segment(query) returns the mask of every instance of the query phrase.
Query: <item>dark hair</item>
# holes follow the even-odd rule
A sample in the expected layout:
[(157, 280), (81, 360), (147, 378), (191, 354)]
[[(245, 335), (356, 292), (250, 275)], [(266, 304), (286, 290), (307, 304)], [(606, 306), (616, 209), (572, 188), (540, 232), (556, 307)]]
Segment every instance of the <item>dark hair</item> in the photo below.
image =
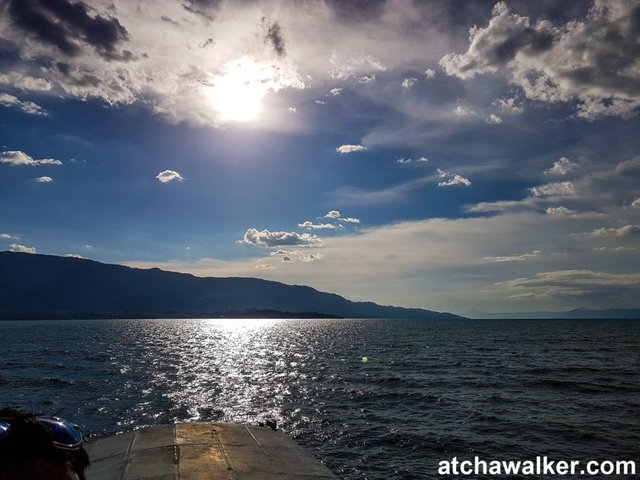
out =
[(0, 479), (19, 477), (18, 473), (25, 470), (39, 461), (44, 460), (60, 466), (69, 465), (81, 480), (86, 480), (84, 472), (90, 463), (88, 455), (82, 446), (72, 450), (62, 449), (52, 443), (48, 432), (38, 421), (36, 415), (12, 409), (0, 409), (0, 419), (10, 424), (9, 434), (0, 439)]

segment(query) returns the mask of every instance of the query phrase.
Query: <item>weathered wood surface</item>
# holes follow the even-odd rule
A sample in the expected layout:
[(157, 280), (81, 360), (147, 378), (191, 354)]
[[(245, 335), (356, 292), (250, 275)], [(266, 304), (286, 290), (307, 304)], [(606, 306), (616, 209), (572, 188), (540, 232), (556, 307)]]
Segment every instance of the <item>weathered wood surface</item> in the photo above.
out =
[(86, 446), (92, 463), (87, 472), (87, 480), (277, 480), (338, 480), (333, 473), (284, 434), (267, 428), (233, 424), (185, 423), (143, 429), (90, 442)]

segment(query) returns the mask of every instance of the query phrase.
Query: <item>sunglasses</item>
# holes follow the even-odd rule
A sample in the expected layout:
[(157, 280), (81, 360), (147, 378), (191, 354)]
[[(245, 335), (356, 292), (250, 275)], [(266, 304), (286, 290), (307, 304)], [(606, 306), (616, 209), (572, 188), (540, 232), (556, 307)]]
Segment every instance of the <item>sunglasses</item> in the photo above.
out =
[[(78, 426), (60, 418), (52, 416), (40, 416), (35, 418), (38, 422), (47, 432), (53, 445), (59, 448), (71, 450), (79, 448), (83, 441), (83, 436)], [(11, 428), (10, 419), (0, 418), (0, 440), (8, 435)]]

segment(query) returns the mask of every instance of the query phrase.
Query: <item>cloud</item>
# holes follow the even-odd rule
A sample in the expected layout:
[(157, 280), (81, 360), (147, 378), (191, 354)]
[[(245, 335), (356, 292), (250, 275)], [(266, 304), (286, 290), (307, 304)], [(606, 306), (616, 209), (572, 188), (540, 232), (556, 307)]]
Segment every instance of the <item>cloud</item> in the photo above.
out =
[(117, 18), (99, 15), (90, 16), (91, 8), (81, 1), (75, 2), (64, 0), (58, 0), (53, 2), (45, 0), (10, 0), (7, 12), (16, 26), (39, 41), (55, 47), (62, 53), (69, 56), (76, 56), (81, 54), (83, 45), (91, 45), (100, 56), (109, 59), (126, 59), (131, 56), (131, 52), (125, 51), (121, 54), (117, 53), (116, 48), (120, 42), (128, 40), (128, 32), (120, 23)]
[(319, 253), (313, 253), (309, 254), (303, 254), (299, 256), (300, 261), (307, 263), (309, 263), (319, 261), (323, 259), (323, 255)]
[(306, 221), (297, 225), (302, 228), (315, 229), (334, 229), (339, 228), (332, 224), (314, 224), (314, 223), (310, 221)]
[(70, 253), (62, 255), (65, 257), (70, 258), (84, 259), (84, 257), (78, 254)]
[(431, 79), (435, 78), (436, 74), (435, 70), (429, 68), (425, 70), (424, 75), (427, 77), (425, 78)]
[(53, 179), (51, 177), (47, 176), (42, 176), (40, 177), (34, 178), (34, 181), (38, 183), (48, 183), (53, 181)]
[(547, 208), (545, 212), (546, 212), (547, 215), (556, 216), (563, 216), (574, 215), (576, 212), (563, 206), (558, 206), (560, 207), (551, 207)]
[[(321, 260), (310, 265), (302, 260), (287, 264), (261, 259), (258, 263), (271, 263), (280, 267), (267, 273), (269, 278), (288, 283), (309, 285), (322, 291), (337, 292), (351, 299), (365, 299), (384, 304), (395, 304), (462, 313), (473, 307), (488, 311), (561, 310), (572, 308), (635, 308), (640, 294), (640, 284), (622, 276), (631, 273), (640, 260), (640, 250), (614, 251), (618, 247), (636, 247), (635, 237), (611, 237), (612, 248), (594, 255), (593, 248), (605, 238), (588, 235), (602, 223), (602, 217), (575, 215), (557, 218), (536, 210), (494, 215), (450, 219), (438, 218), (416, 221), (407, 221), (359, 229), (357, 233), (324, 238)], [(153, 266), (205, 276), (251, 276), (256, 274), (254, 257), (232, 261), (208, 259), (161, 264), (137, 263), (130, 266), (149, 267)], [(625, 280), (629, 288), (607, 287), (602, 278), (590, 287), (582, 284), (570, 292), (558, 290), (572, 286), (569, 274), (553, 280), (549, 272), (591, 271), (599, 272), (604, 268), (611, 279)], [(487, 257), (528, 255), (538, 251), (544, 252), (533, 258), (501, 262), (481, 259)], [(315, 255), (316, 250), (282, 246), (271, 249), (299, 260), (291, 251), (300, 251)], [(539, 280), (539, 285), (520, 285), (512, 280)], [(532, 304), (529, 299), (508, 297), (523, 294), (536, 295)], [(620, 204), (615, 211), (608, 212), (614, 218), (625, 210)], [(577, 289), (587, 292), (575, 298)]]
[(640, 274), (626, 274), (601, 272), (586, 270), (557, 270), (559, 271), (542, 272), (537, 274), (532, 278), (519, 278), (502, 283), (510, 288), (521, 287), (564, 287), (572, 289), (582, 289), (586, 287), (602, 286), (609, 287), (629, 287), (640, 288)]
[(362, 84), (370, 84), (376, 81), (376, 76), (377, 75), (374, 74), (370, 75), (365, 75), (359, 76), (355, 78), (356, 82)]
[(490, 124), (501, 124), (502, 122), (502, 118), (499, 116), (495, 114), (490, 114), (486, 121)]
[(620, 174), (640, 174), (640, 156), (639, 156), (632, 159), (621, 162), (616, 166), (615, 173)]
[(640, 208), (640, 198), (638, 198), (634, 200), (631, 205), (634, 208)]
[(274, 265), (270, 264), (259, 264), (255, 266), (255, 270), (273, 270), (277, 268)]
[(640, 225), (626, 225), (619, 228), (601, 228), (595, 229), (592, 233), (592, 235), (597, 236), (615, 236), (620, 237), (627, 236), (640, 233)]
[(532, 251), (534, 252), (524, 254), (507, 256), (492, 256), (482, 257), (482, 260), (492, 261), (497, 263), (512, 262), (518, 262), (525, 261), (537, 258), (543, 253), (538, 250)]
[(437, 171), (438, 176), (444, 180), (438, 182), (438, 186), (443, 187), (460, 185), (469, 186), (471, 185), (471, 181), (464, 177), (460, 175), (451, 173), (438, 168)]
[(551, 175), (566, 175), (571, 172), (575, 170), (579, 165), (571, 161), (566, 157), (562, 157), (555, 162), (550, 168), (544, 171), (544, 174)]
[(47, 116), (50, 114), (37, 104), (33, 102), (29, 101), (20, 101), (17, 97), (4, 93), (0, 93), (0, 105), (7, 107), (14, 107), (19, 109), (25, 113), (33, 115), (43, 116)]
[(320, 105), (324, 105), (327, 103), (323, 100), (316, 99), (315, 102), (315, 103)]
[(317, 252), (315, 253), (303, 253), (298, 250), (291, 251), (287, 250), (279, 249), (270, 253), (271, 256), (278, 256), (282, 257), (283, 263), (292, 263), (294, 260), (296, 258), (303, 262), (308, 263), (319, 261), (323, 258), (323, 255)]
[(155, 178), (162, 183), (165, 183), (173, 181), (183, 181), (184, 177), (179, 173), (173, 170), (166, 170), (159, 172)]
[(334, 54), (330, 59), (331, 67), (330, 74), (332, 78), (340, 80), (348, 80), (354, 78), (361, 77), (363, 74), (368, 75), (373, 72), (382, 71), (386, 71), (386, 67), (380, 62), (380, 60), (370, 55), (360, 56), (353, 56), (345, 60), (340, 60), (337, 54)]
[(293, 113), (297, 112), (297, 111), (296, 107), (288, 107), (288, 111), (289, 111)]
[(324, 214), (324, 218), (330, 218), (335, 219), (341, 222), (348, 223), (360, 223), (360, 219), (352, 217), (342, 217), (342, 213), (336, 210), (330, 210), (325, 216)]
[(530, 193), (535, 197), (560, 196), (570, 196), (575, 195), (576, 191), (573, 183), (566, 181), (568, 182), (551, 183), (535, 187), (529, 188)]
[(35, 247), (29, 247), (24, 245), (13, 243), (9, 245), (9, 251), (13, 252), (26, 253), (33, 254), (37, 253), (37, 251)]
[(266, 247), (294, 246), (311, 247), (318, 247), (323, 245), (323, 241), (315, 235), (307, 233), (288, 232), (282, 231), (271, 232), (267, 229), (260, 231), (254, 228), (249, 228), (245, 233), (243, 239), (238, 242), (246, 245)]
[(418, 82), (418, 78), (405, 78), (401, 84), (401, 86), (405, 91), (410, 89)]
[(328, 96), (339, 96), (342, 92), (343, 89), (342, 88), (334, 87), (336, 88), (332, 88), (327, 95)]
[(426, 163), (428, 162), (428, 158), (424, 156), (422, 156), (414, 160), (415, 159), (410, 158), (401, 158), (395, 161), (398, 163), (401, 164), (408, 164), (413, 162), (422, 163)]
[[(22, 74), (18, 72), (10, 72), (7, 74), (0, 74), (0, 84), (2, 84), (23, 90), (29, 90), (39, 92), (46, 92), (52, 90), (52, 83), (42, 78), (36, 78), (26, 74)], [(11, 98), (7, 101), (15, 102), (19, 99), (10, 95), (4, 94), (0, 94), (0, 98), (5, 95), (15, 98), (15, 101)], [(26, 103), (35, 105), (36, 110), (40, 109), (40, 107), (32, 102), (24, 102)], [(31, 113), (29, 110), (25, 113)]]
[(517, 97), (512, 97), (510, 98), (505, 98), (497, 99), (493, 103), (493, 105), (499, 108), (502, 112), (515, 115), (524, 113), (524, 106), (518, 103), (519, 101)]
[(282, 29), (279, 23), (276, 21), (271, 24), (263, 26), (267, 31), (264, 38), (264, 41), (270, 43), (277, 55), (281, 57), (286, 54), (285, 46), (285, 42), (282, 33)]
[(471, 181), (466, 178), (461, 176), (462, 175), (455, 174), (450, 178), (446, 180), (442, 181), (438, 183), (438, 186), (442, 187), (449, 186), (453, 186), (460, 185), (469, 186), (471, 185)]
[(640, 85), (637, 81), (637, 71), (640, 66), (640, 57), (637, 53), (637, 39), (639, 30), (637, 2), (596, 0), (585, 18), (571, 21), (561, 27), (555, 27), (549, 20), (543, 19), (533, 22), (527, 17), (512, 13), (504, 2), (495, 4), (489, 24), (485, 27), (472, 27), (469, 32), (469, 46), (465, 53), (451, 53), (441, 57), (440, 64), (447, 74), (467, 80), (479, 74), (505, 74), (511, 83), (522, 88), (527, 98), (543, 102), (566, 102), (574, 100), (578, 102), (578, 116), (589, 119), (605, 115), (627, 117), (634, 114), (640, 105)]
[(458, 116), (463, 117), (472, 116), (476, 115), (475, 111), (468, 107), (460, 105), (458, 105), (455, 110), (454, 113)]
[(61, 160), (49, 159), (43, 159), (35, 160), (27, 154), (21, 151), (5, 151), (0, 153), (0, 164), (7, 164), (11, 166), (30, 166), (53, 165), (62, 165)]
[(340, 147), (336, 148), (336, 151), (342, 154), (357, 152), (365, 150), (367, 148), (361, 145), (352, 145), (348, 144), (346, 145), (341, 145)]

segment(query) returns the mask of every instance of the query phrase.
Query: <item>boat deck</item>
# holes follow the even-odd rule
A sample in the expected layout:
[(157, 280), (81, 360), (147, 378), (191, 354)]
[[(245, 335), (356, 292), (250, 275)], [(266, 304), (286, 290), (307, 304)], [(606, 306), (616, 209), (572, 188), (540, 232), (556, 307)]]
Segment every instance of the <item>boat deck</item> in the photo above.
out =
[(148, 428), (98, 440), (85, 444), (92, 463), (87, 472), (87, 480), (294, 480), (338, 480), (335, 475), (283, 433), (266, 428), (236, 424), (185, 423)]

